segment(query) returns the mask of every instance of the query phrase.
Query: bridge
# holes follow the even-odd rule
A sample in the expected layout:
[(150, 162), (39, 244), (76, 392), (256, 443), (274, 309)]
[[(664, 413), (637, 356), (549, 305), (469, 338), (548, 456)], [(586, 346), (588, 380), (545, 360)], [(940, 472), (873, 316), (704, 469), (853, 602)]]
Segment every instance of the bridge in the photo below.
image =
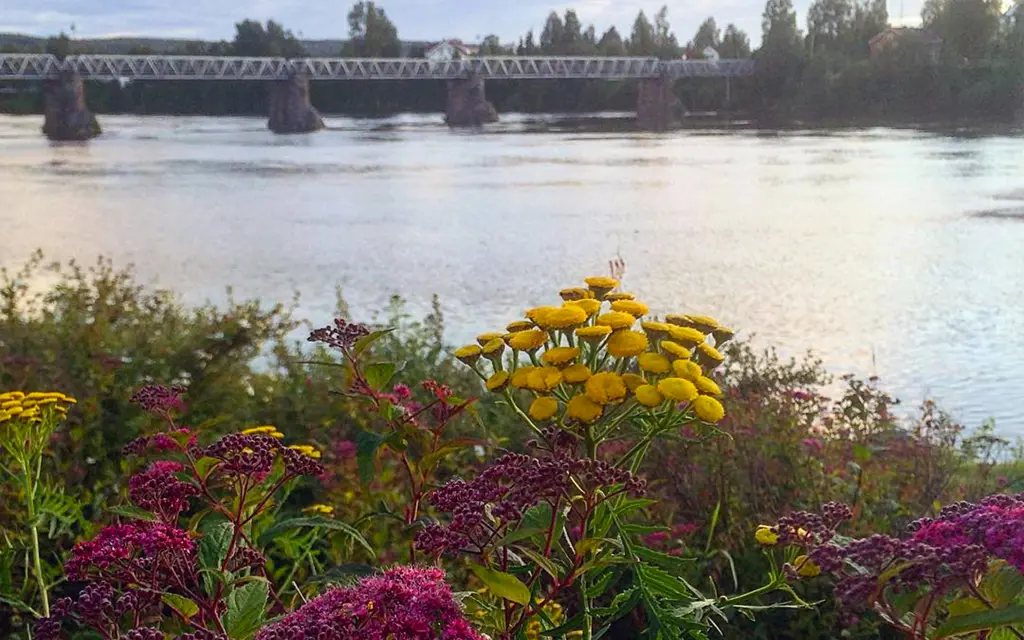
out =
[(755, 61), (747, 59), (700, 60), (665, 60), (637, 57), (484, 57), (447, 61), (433, 61), (422, 59), (332, 58), (286, 59), (282, 58), (187, 56), (81, 55), (62, 58), (38, 54), (0, 54), (0, 81), (43, 81), (47, 86), (46, 134), (55, 139), (81, 139), (94, 136), (99, 126), (85, 108), (83, 81), (265, 81), (271, 84), (270, 129), (280, 133), (309, 132), (324, 126), (309, 100), (309, 81), (408, 80), (442, 80), (448, 83), (447, 123), (454, 126), (477, 125), (498, 119), (493, 107), (485, 100), (484, 80), (581, 79), (638, 81), (637, 119), (643, 129), (666, 129), (676, 108), (672, 84), (677, 79), (705, 77), (733, 78), (754, 75)]

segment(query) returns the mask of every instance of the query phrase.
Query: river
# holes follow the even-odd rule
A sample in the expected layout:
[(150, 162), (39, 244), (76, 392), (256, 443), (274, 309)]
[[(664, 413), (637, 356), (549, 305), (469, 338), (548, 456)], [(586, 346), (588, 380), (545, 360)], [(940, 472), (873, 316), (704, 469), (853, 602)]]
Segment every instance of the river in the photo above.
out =
[(52, 259), (112, 257), (119, 266), (134, 262), (143, 281), (178, 290), (188, 301), (223, 300), (226, 285), (236, 296), (286, 302), (297, 289), (302, 292), (299, 315), (321, 325), (329, 320), (338, 284), (357, 317), (367, 317), (399, 292), (420, 312), (439, 294), (453, 342), (502, 326), (529, 306), (554, 301), (557, 289), (607, 271), (607, 260), (619, 255), (627, 262), (626, 285), (658, 313), (677, 311), (710, 313), (756, 341), (797, 357), (811, 348), (832, 372), (881, 376), (881, 384), (911, 406), (930, 396), (971, 427), (994, 417), (1000, 433), (1024, 436), (1024, 137), (1014, 131), (980, 133), (881, 128), (821, 131), (762, 132), (741, 128), (640, 135), (614, 127), (562, 128), (556, 119), (506, 115), (502, 123), (482, 133), (450, 132), (434, 116), (406, 115), (384, 120), (327, 119), (331, 130), (308, 136), (274, 137), (258, 118), (102, 117), (107, 134), (87, 145), (50, 145), (40, 134), (41, 117), (0, 117), (0, 266), (19, 267), (37, 247)]

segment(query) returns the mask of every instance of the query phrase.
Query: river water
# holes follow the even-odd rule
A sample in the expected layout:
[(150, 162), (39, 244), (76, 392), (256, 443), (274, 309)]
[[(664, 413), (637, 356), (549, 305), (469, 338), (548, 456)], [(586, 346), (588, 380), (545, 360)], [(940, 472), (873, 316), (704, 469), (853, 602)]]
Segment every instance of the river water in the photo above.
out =
[(619, 255), (627, 262), (626, 285), (656, 310), (710, 313), (760, 343), (797, 357), (811, 348), (834, 373), (878, 374), (883, 386), (911, 405), (931, 396), (971, 427), (994, 417), (1001, 433), (1024, 436), (1024, 137), (1013, 131), (979, 133), (880, 128), (836, 131), (761, 132), (740, 128), (650, 135), (610, 127), (567, 128), (554, 119), (511, 116), (485, 133), (450, 132), (433, 116), (401, 116), (386, 120), (327, 119), (331, 129), (312, 136), (274, 137), (257, 118), (104, 117), (105, 136), (87, 145), (51, 145), (39, 134), (40, 118), (0, 117), (0, 266), (17, 267), (38, 247), (50, 258), (92, 260), (100, 254), (135, 266), (144, 281), (175, 289), (190, 301), (223, 300), (226, 285), (237, 295), (284, 302), (301, 290), (300, 316), (320, 324), (328, 323), (339, 284), (358, 318), (385, 307), (390, 294), (400, 293), (416, 311), (428, 308), (431, 294), (439, 294), (453, 342), (502, 326), (531, 305), (554, 301), (557, 289), (607, 271), (607, 260)]

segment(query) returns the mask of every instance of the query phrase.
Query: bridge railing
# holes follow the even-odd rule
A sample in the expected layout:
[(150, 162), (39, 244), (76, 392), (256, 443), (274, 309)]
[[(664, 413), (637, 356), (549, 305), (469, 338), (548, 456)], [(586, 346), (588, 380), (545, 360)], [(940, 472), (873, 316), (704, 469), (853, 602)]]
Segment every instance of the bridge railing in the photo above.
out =
[(489, 79), (554, 79), (563, 78), (632, 79), (656, 77), (714, 77), (751, 75), (754, 71), (754, 60), (665, 60), (637, 57), (485, 57), (436, 62), (423, 59), (327, 58), (292, 59), (253, 57), (154, 55), (148, 56), (118, 55), (86, 55), (70, 56), (62, 60), (50, 55), (34, 54), (0, 54), (0, 79), (35, 80), (53, 77), (62, 72), (74, 72), (87, 79), (194, 80), (279, 80), (302, 72), (315, 80), (408, 79), (453, 79), (476, 75)]

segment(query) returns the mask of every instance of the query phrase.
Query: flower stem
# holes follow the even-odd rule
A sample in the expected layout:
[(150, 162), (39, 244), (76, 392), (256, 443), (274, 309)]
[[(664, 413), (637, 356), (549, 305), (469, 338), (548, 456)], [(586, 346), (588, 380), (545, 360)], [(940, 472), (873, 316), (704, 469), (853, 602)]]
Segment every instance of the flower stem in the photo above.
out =
[(46, 583), (42, 568), (38, 530), (36, 520), (35, 497), (35, 487), (33, 486), (31, 464), (22, 464), (22, 470), (25, 486), (27, 511), (32, 544), (33, 569), (35, 573), (42, 602), (43, 617), (49, 617), (50, 613), (49, 609), (48, 592)]

